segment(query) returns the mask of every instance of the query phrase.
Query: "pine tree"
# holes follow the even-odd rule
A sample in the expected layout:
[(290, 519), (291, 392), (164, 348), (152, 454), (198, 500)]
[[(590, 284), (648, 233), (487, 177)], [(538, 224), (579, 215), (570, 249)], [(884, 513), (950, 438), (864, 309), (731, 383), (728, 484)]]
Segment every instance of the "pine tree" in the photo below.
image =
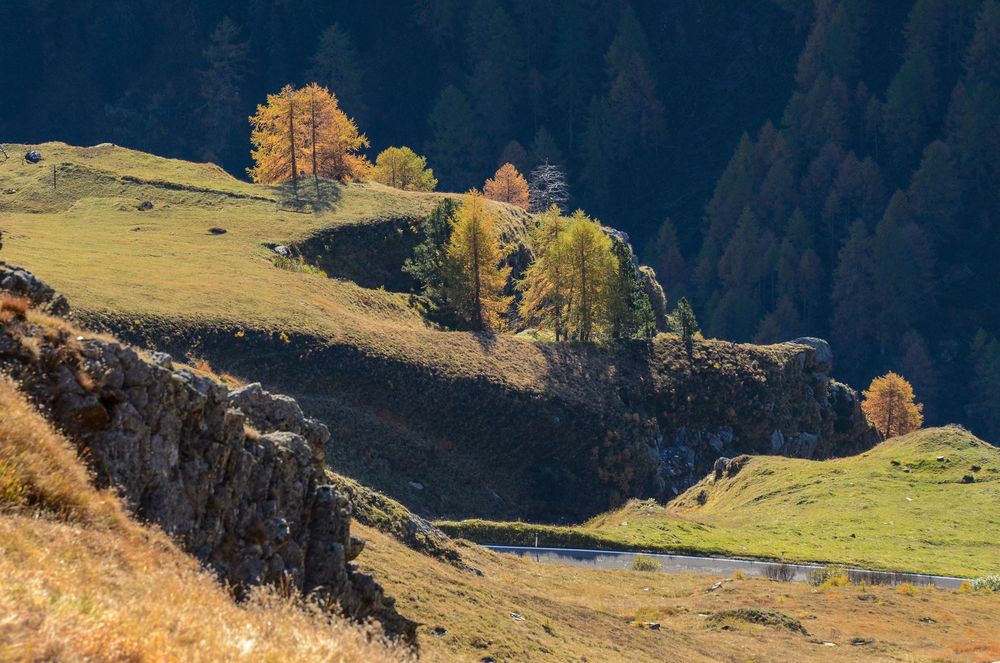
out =
[(650, 338), (656, 333), (656, 325), (653, 310), (645, 290), (640, 272), (629, 245), (620, 238), (612, 237), (612, 251), (617, 261), (617, 270), (610, 283), (608, 313), (610, 334), (613, 339), (632, 338)]
[[(593, 96), (593, 78), (589, 73), (598, 67), (592, 60), (585, 25), (586, 14), (582, 6), (574, 1), (560, 4), (553, 48), (554, 65), (550, 77), (554, 86), (555, 108), (560, 109), (561, 127), (555, 125), (555, 129), (563, 139), (570, 154), (575, 151), (587, 109), (588, 100)], [(561, 162), (550, 154), (535, 155), (538, 164), (547, 160), (551, 163)]]
[(687, 345), (690, 351), (695, 335), (699, 333), (700, 329), (693, 309), (686, 298), (682, 297), (678, 302), (677, 306), (671, 315), (670, 320), (671, 329), (680, 336), (681, 340)]
[(455, 215), (455, 221), (447, 249), (447, 296), (456, 316), (477, 331), (498, 331), (503, 325), (502, 316), (509, 308), (512, 298), (503, 294), (511, 270), (509, 266), (502, 265), (504, 258), (497, 218), (489, 209), (482, 195), (473, 188), (466, 195)]
[(916, 327), (933, 313), (935, 306), (934, 254), (926, 235), (912, 220), (912, 210), (903, 192), (897, 192), (890, 202), (886, 212), (875, 231), (872, 244), (872, 254), (874, 262), (874, 279), (871, 284), (876, 300), (878, 313), (876, 327), (880, 350), (884, 354), (896, 346), (903, 330)]
[(426, 158), (415, 153), (408, 147), (391, 147), (384, 150), (376, 157), (375, 163), (369, 174), (370, 178), (385, 185), (404, 190), (425, 191), (433, 191), (438, 183), (431, 169), (426, 167)]
[(832, 326), (833, 339), (838, 356), (843, 356), (847, 366), (866, 366), (876, 335), (876, 324), (879, 313), (877, 300), (873, 291), (873, 284), (875, 280), (875, 265), (870, 237), (863, 221), (854, 222), (847, 239), (840, 251), (832, 282), (833, 321)]
[(920, 166), (913, 176), (907, 194), (907, 198), (911, 204), (917, 223), (932, 237), (936, 239), (938, 244), (955, 239), (957, 235), (955, 223), (961, 204), (961, 182), (950, 146), (941, 141), (933, 141), (925, 150)]
[(320, 36), (317, 49), (311, 60), (312, 65), (307, 74), (309, 78), (332, 90), (336, 90), (339, 99), (345, 109), (357, 116), (362, 116), (367, 112), (367, 107), (362, 98), (363, 84), (363, 73), (358, 61), (357, 53), (349, 34), (337, 24), (333, 23)]
[(705, 215), (709, 236), (720, 243), (727, 242), (730, 236), (735, 229), (744, 210), (752, 204), (754, 180), (753, 174), (754, 162), (754, 146), (748, 134), (744, 133), (734, 153), (716, 186), (714, 194), (707, 206)]
[(506, 162), (496, 172), (493, 178), (486, 180), (483, 190), (483, 194), (490, 199), (514, 205), (527, 210), (529, 204), (529, 190), (528, 183), (512, 164)]
[(915, 402), (915, 396), (911, 385), (901, 376), (892, 371), (883, 376), (875, 378), (868, 389), (863, 392), (862, 409), (869, 421), (884, 439), (906, 434), (920, 428), (923, 422), (923, 405)]
[[(467, 89), (478, 116), (484, 119), (483, 131), (493, 139), (509, 136), (517, 129), (517, 110), (525, 87), (524, 82), (527, 65), (526, 49), (522, 37), (505, 9), (493, 0), (477, 0), (469, 11), (465, 35), (471, 66)], [(495, 142), (493, 147), (500, 148)]]
[(205, 133), (202, 156), (207, 161), (220, 162), (229, 144), (232, 133), (239, 120), (240, 112), (243, 106), (242, 84), (247, 72), (248, 43), (240, 41), (240, 28), (227, 16), (221, 20), (211, 35), (210, 44), (202, 54), (209, 67), (200, 73), (201, 82), (200, 93), (203, 102), (198, 111)]
[(983, 426), (983, 434), (994, 440), (1000, 437), (1000, 342), (981, 328), (975, 336), (971, 345), (971, 357), (973, 365), (974, 377), (970, 399), (973, 406), (973, 417)]
[(654, 265), (656, 274), (663, 285), (669, 299), (676, 299), (687, 286), (687, 270), (684, 258), (680, 250), (676, 231), (672, 222), (669, 217), (661, 226), (652, 245), (649, 263)]
[(325, 88), (313, 83), (298, 91), (288, 84), (277, 94), (268, 95), (266, 103), (257, 107), (257, 113), (249, 119), (252, 125), (251, 140), (254, 147), (252, 155), (256, 166), (247, 170), (254, 182), (277, 183), (291, 180), (296, 188), (299, 175), (312, 173), (317, 182), (319, 177), (344, 180), (363, 176), (367, 172), (368, 162), (358, 152), (369, 144), (367, 138), (359, 133), (354, 122), (339, 109), (336, 98)]
[(968, 80), (975, 84), (989, 85), (1000, 90), (1000, 3), (996, 0), (985, 0), (975, 24), (975, 34), (965, 59), (965, 67)]
[(905, 167), (912, 163), (925, 141), (937, 113), (938, 99), (938, 84), (932, 62), (923, 49), (915, 48), (910, 52), (887, 91), (883, 117), (884, 134), (895, 163)]
[(455, 86), (450, 85), (442, 91), (429, 116), (429, 123), (433, 137), (426, 147), (426, 152), (441, 176), (441, 184), (447, 190), (460, 190), (478, 180), (486, 149), (486, 142), (483, 137), (480, 120), (473, 110), (466, 96)]
[(536, 132), (531, 145), (531, 150), (530, 159), (533, 167), (548, 163), (562, 167), (565, 161), (564, 157), (555, 139), (552, 135), (544, 126), (540, 126)]
[(538, 215), (537, 222), (529, 237), (529, 244), (535, 259), (530, 263), (518, 285), (522, 295), (519, 305), (519, 312), (523, 321), (553, 330), (556, 342), (569, 340), (569, 312), (573, 297), (573, 284), (570, 277), (569, 263), (564, 244), (558, 242), (568, 223), (557, 207), (553, 206)]
[(421, 224), (422, 241), (414, 248), (413, 256), (405, 261), (402, 270), (416, 280), (420, 286), (422, 294), (427, 298), (436, 313), (447, 306), (446, 293), (447, 261), (447, 250), (450, 241), (452, 226), (458, 205), (452, 198), (446, 198), (437, 205)]
[(928, 351), (923, 337), (917, 331), (910, 330), (903, 336), (901, 345), (903, 350), (899, 365), (902, 371), (909, 379), (916, 391), (920, 393), (925, 403), (924, 415), (931, 418), (931, 410), (926, 404), (935, 402), (938, 396), (938, 381), (934, 362)]

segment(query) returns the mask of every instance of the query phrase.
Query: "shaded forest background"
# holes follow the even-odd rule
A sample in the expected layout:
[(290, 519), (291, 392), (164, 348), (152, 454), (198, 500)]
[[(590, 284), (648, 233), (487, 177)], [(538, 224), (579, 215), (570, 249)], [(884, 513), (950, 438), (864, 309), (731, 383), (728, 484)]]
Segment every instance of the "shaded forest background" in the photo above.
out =
[(630, 234), (672, 298), (689, 297), (707, 334), (742, 341), (778, 341), (806, 334), (831, 338), (839, 376), (859, 385), (892, 367), (911, 380), (931, 422), (960, 421), (994, 440), (1000, 438), (1000, 9), (996, 0), (684, 0), (669, 2), (614, 0), (420, 0), (353, 3), (312, 0), (174, 0), (17, 0), (0, 5), (1, 141), (92, 143), (107, 141), (168, 156), (213, 161), (242, 177), (249, 162), (247, 117), (269, 91), (314, 80), (330, 87), (372, 142), (371, 156), (391, 145), (409, 145), (425, 155), (445, 191), (477, 186), (506, 160), (525, 172), (544, 160), (566, 167), (573, 204)]

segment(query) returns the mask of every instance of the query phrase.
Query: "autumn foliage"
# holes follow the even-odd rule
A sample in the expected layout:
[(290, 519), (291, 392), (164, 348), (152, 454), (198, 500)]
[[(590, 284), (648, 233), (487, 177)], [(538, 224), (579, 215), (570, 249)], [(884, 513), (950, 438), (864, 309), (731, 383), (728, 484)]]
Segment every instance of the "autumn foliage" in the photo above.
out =
[(892, 371), (883, 376), (875, 378), (868, 389), (863, 392), (864, 399), (862, 408), (869, 421), (885, 439), (908, 433), (920, 428), (923, 422), (923, 405), (915, 402), (915, 396), (910, 382)]
[(410, 147), (390, 147), (382, 151), (377, 157), (369, 176), (373, 180), (392, 187), (404, 190), (427, 191), (433, 191), (437, 185), (437, 181), (431, 169), (427, 167), (426, 158), (415, 153)]
[(528, 183), (512, 164), (506, 162), (496, 172), (493, 178), (487, 179), (484, 185), (483, 194), (490, 199), (511, 204), (527, 210), (529, 203), (529, 192)]
[(369, 168), (368, 161), (358, 152), (369, 145), (368, 139), (358, 131), (356, 123), (340, 109), (335, 95), (326, 88), (313, 83), (300, 89), (287, 85), (279, 92), (268, 96), (265, 104), (259, 105), (250, 120), (252, 126), (251, 141), (253, 145), (252, 155), (255, 165), (247, 171), (253, 181), (260, 183), (296, 182), (303, 175), (311, 174), (316, 178), (347, 180), (363, 176)]
[(448, 296), (456, 315), (476, 330), (498, 331), (502, 325), (502, 315), (510, 306), (512, 298), (503, 294), (511, 269), (501, 264), (504, 258), (497, 218), (489, 209), (481, 193), (472, 188), (466, 195), (456, 214), (447, 250)]
[(570, 217), (564, 217), (554, 205), (541, 217), (531, 240), (537, 258), (529, 267), (519, 286), (523, 294), (520, 306), (521, 317), (553, 330), (557, 341), (573, 339), (584, 341), (593, 340), (595, 332), (608, 330), (617, 292), (612, 286), (618, 267), (618, 261), (612, 250), (612, 241), (597, 222), (579, 210)]

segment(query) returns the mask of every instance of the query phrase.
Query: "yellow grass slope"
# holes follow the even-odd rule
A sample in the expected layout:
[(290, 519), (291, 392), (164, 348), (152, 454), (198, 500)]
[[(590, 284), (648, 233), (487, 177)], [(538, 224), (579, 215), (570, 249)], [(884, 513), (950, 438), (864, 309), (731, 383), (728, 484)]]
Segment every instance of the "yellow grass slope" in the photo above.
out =
[[(714, 590), (718, 577), (623, 570), (594, 570), (526, 561), (467, 546), (462, 549), (463, 560), (484, 573), (482, 577), (421, 555), (373, 529), (356, 528), (368, 542), (359, 566), (380, 579), (403, 613), (423, 624), (418, 632), (423, 660), (447, 662), (575, 662), (802, 661), (988, 661), (1000, 658), (1000, 637), (995, 628), (995, 616), (1000, 608), (1000, 595), (939, 590), (854, 585), (818, 588), (802, 583), (779, 583), (757, 578), (731, 578)], [(807, 633), (726, 616), (742, 608), (797, 621)]]
[(364, 629), (291, 599), (261, 590), (246, 604), (238, 606), (227, 591), (160, 532), (133, 523), (111, 493), (95, 491), (71, 447), (30, 407), (8, 379), (0, 379), (0, 648), (0, 661), (331, 661), (353, 663), (407, 660), (408, 653), (372, 640)]
[[(439, 368), (443, 375), (482, 375), (520, 387), (540, 387), (550, 366), (544, 354), (529, 340), (504, 336), (486, 348), (472, 333), (434, 331), (407, 303), (407, 295), (359, 287), (356, 283), (276, 267), (270, 245), (287, 244), (336, 226), (378, 223), (392, 217), (424, 217), (446, 194), (402, 191), (371, 182), (341, 184), (322, 182), (318, 197), (311, 183), (303, 182), (296, 196), (289, 186), (256, 185), (237, 180), (215, 166), (164, 158), (116, 146), (75, 147), (56, 142), (35, 146), (9, 145), (11, 155), (37, 148), (45, 159), (39, 164), (27, 164), (16, 158), (0, 163), (0, 229), (4, 234), (3, 259), (28, 269), (69, 298), (75, 310), (91, 318), (180, 323), (314, 335), (334, 343), (344, 343), (403, 361), (419, 361)], [(488, 200), (506, 232), (517, 232), (524, 222), (522, 211)], [(154, 205), (149, 211), (138, 207), (147, 200)], [(226, 229), (226, 234), (211, 235), (211, 228)]]

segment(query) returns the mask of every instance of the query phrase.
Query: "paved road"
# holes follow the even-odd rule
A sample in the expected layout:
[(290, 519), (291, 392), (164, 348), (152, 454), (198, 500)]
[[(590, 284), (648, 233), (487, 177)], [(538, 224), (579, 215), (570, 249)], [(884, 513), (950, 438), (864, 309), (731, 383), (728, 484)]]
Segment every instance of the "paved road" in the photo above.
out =
[[(812, 565), (790, 564), (781, 565), (770, 562), (724, 558), (641, 553), (642, 557), (655, 559), (660, 565), (660, 571), (695, 573), (728, 577), (738, 570), (747, 575), (766, 576), (769, 568), (773, 571), (779, 566), (785, 566), (794, 581), (808, 581), (809, 572), (823, 567)], [(500, 545), (486, 545), (485, 547), (498, 552), (512, 554), (544, 563), (558, 563), (590, 568), (609, 569), (631, 568), (633, 561), (638, 553), (621, 551), (604, 551), (583, 549), (506, 546)], [(930, 584), (945, 589), (957, 589), (966, 579), (954, 577), (848, 569), (854, 580), (892, 584), (906, 582), (917, 585)]]

